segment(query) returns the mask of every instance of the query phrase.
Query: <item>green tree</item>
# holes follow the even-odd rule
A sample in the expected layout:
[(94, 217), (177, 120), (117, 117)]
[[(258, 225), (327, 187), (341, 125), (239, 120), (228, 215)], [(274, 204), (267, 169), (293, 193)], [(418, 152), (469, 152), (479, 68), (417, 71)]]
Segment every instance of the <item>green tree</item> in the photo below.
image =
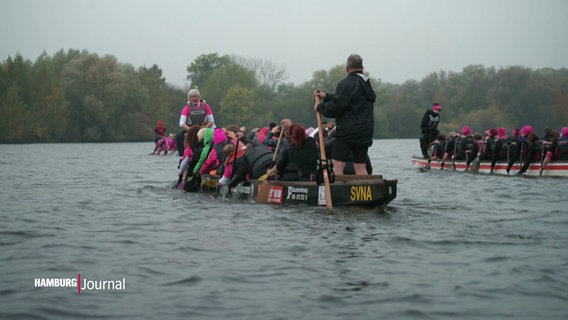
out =
[(231, 86), (223, 98), (220, 104), (222, 108), (223, 117), (228, 123), (229, 119), (238, 125), (249, 123), (254, 116), (252, 112), (256, 99), (254, 90), (240, 87), (240, 85)]
[(225, 116), (225, 112), (230, 112), (226, 106), (223, 106), (221, 102), (229, 90), (233, 87), (237, 86), (243, 89), (255, 90), (258, 86), (258, 83), (253, 72), (237, 64), (228, 64), (217, 69), (211, 74), (201, 93), (202, 95), (214, 109), (213, 111), (217, 125), (222, 126), (228, 122), (232, 122), (230, 118)]
[(19, 96), (24, 102), (28, 103), (32, 92), (32, 63), (28, 60), (24, 59), (18, 52), (14, 58), (8, 57), (4, 62), (1, 70), (0, 85), (0, 94), (6, 94), (10, 87), (16, 88)]
[(424, 104), (420, 99), (420, 85), (417, 81), (409, 80), (402, 84), (394, 95), (391, 104), (385, 106), (384, 111), (388, 119), (389, 127), (391, 131), (391, 135), (395, 137), (408, 138), (417, 137), (420, 133), (420, 122), (425, 111)]
[(50, 92), (47, 92), (45, 96), (43, 96), (41, 103), (41, 107), (30, 116), (30, 121), (35, 134), (32, 140), (37, 141), (46, 141), (50, 142), (55, 141), (67, 141), (66, 133), (69, 119), (66, 100), (62, 89), (58, 87), (52, 87)]
[(85, 118), (89, 120), (89, 122), (85, 124), (85, 129), (84, 134), (82, 138), (83, 141), (93, 142), (97, 142), (102, 140), (103, 131), (101, 125), (107, 122), (109, 117), (108, 113), (104, 112), (105, 106), (102, 101), (93, 95), (89, 95), (85, 97), (83, 104), (83, 111), (85, 115)]
[[(74, 128), (81, 140), (86, 139), (90, 141), (94, 139), (100, 139), (94, 141), (110, 141), (119, 127), (110, 125), (109, 119), (120, 118), (128, 95), (126, 77), (119, 67), (115, 58), (111, 56), (100, 58), (94, 54), (86, 54), (70, 63), (63, 72), (63, 83), (69, 104), (70, 117)], [(88, 134), (84, 131), (90, 127)]]
[[(14, 58), (9, 57), (4, 61), (0, 70), (0, 97), (3, 97), (3, 110), (4, 116), (0, 117), (0, 127), (5, 127), (10, 128), (6, 139), (18, 141), (20, 139), (27, 141), (33, 140), (33, 127), (29, 125), (29, 117), (32, 111), (30, 105), (33, 90), (32, 77), (32, 63), (28, 60), (24, 59), (20, 54), (16, 54)], [(11, 109), (14, 114), (11, 116)]]
[(391, 127), (390, 129), (389, 119), (384, 111), (375, 107), (374, 116), (374, 129), (373, 136), (380, 138), (392, 138)]
[(58, 77), (51, 58), (44, 52), (36, 60), (33, 66), (32, 84), (34, 89), (32, 93), (30, 122), (34, 132), (34, 139), (40, 141), (65, 141), (65, 134), (67, 127), (69, 115), (67, 111), (67, 104), (63, 90), (58, 82)]
[(13, 85), (7, 89), (7, 93), (0, 97), (0, 142), (23, 142), (24, 136), (24, 129), (26, 124), (27, 112), (27, 105), (22, 100), (19, 95), (17, 85)]
[[(32, 63), (18, 54), (0, 62), (0, 142), (84, 141), (146, 141), (152, 139), (154, 125), (161, 119), (171, 133), (177, 131), (179, 112), (186, 100), (186, 91), (167, 84), (158, 65), (135, 68), (131, 64), (119, 63), (114, 56), (99, 56), (88, 52), (71, 49), (66, 51), (60, 50), (51, 57), (44, 52)], [(435, 101), (443, 104), (442, 122), (439, 127), (441, 132), (457, 130), (467, 123), (479, 132), (491, 127), (518, 127), (529, 123), (539, 132), (546, 127), (558, 130), (568, 122), (568, 69), (545, 68), (534, 70), (519, 66), (496, 69), (471, 64), (459, 72), (438, 71), (429, 74), (421, 80), (410, 80), (400, 85), (387, 83), (371, 78), (377, 97), (375, 104), (375, 138), (416, 138), (419, 134), (419, 123), (425, 110)], [(345, 77), (344, 67), (340, 65), (314, 72), (312, 79), (297, 86), (285, 83), (285, 68), (260, 59), (249, 59), (212, 53), (199, 56), (188, 68), (188, 77), (212, 106), (218, 126), (234, 123), (250, 126), (265, 126), (270, 122), (288, 118), (307, 127), (316, 126), (312, 95), (316, 88), (333, 93), (338, 82)]]
[(327, 71), (321, 70), (314, 72), (310, 84), (314, 90), (319, 89), (324, 91), (334, 93), (338, 83), (346, 76), (345, 71), (345, 66), (341, 65), (337, 65)]
[(197, 57), (187, 68), (188, 76), (187, 74), (187, 79), (190, 80), (192, 88), (203, 88), (207, 82), (209, 77), (215, 70), (226, 65), (233, 63), (232, 58), (227, 55), (220, 56), (216, 53), (211, 53), (209, 54), (204, 54)]

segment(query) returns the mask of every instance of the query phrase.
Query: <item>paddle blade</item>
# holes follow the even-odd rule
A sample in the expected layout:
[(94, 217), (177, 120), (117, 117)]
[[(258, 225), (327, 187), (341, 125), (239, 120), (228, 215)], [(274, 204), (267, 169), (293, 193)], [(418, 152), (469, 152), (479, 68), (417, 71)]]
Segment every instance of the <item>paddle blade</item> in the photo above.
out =
[(482, 161), (478, 158), (480, 157), (476, 157), (473, 162), (472, 164), (471, 171), (473, 173), (478, 173), (479, 171), (480, 165), (480, 161)]
[(219, 190), (219, 192), (222, 198), (225, 199), (226, 199), (229, 192), (229, 187), (226, 185), (222, 186)]
[(326, 199), (326, 208), (331, 209), (333, 208), (332, 200), (331, 195), (331, 188), (329, 182), (328, 175), (327, 177), (327, 172), (324, 172), (324, 187)]
[(265, 181), (261, 183), (258, 185), (258, 189), (256, 197), (256, 202), (259, 203), (267, 203), (268, 201), (268, 197), (270, 189), (270, 184), (266, 179)]

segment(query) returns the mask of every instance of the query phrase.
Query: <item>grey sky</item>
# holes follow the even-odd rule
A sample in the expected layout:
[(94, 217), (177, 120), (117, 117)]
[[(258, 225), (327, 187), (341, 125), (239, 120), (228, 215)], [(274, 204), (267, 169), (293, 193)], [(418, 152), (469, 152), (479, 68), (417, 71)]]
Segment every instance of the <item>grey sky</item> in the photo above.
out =
[(310, 79), (314, 71), (328, 69), (344, 62), (350, 53), (362, 54), (366, 71), (385, 82), (401, 83), (408, 79), (420, 80), (432, 71), (461, 71), (466, 65), (477, 64), (495, 68), (518, 65), (534, 68), (550, 67), (555, 68), (568, 67), (568, 0), (282, 0), (278, 1), (258, 0), (162, 0), (158, 1), (136, 0), (0, 0), (0, 60), (19, 53), (33, 61), (45, 50), (50, 56), (61, 49), (84, 49), (100, 55), (111, 54), (120, 62), (129, 63), (136, 67), (157, 64), (163, 71), (168, 83), (185, 86), (186, 68), (197, 56), (205, 53), (234, 54), (249, 58), (260, 58), (285, 67), (289, 76), (287, 81), (299, 84)]

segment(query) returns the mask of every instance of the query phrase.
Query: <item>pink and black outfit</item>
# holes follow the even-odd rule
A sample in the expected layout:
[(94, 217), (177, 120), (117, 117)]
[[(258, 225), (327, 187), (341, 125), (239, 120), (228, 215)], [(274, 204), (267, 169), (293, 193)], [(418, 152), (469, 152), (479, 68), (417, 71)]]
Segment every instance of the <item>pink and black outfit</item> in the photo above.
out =
[(205, 100), (200, 100), (196, 106), (192, 105), (189, 101), (183, 108), (180, 116), (179, 123), (180, 128), (182, 128), (181, 132), (176, 135), (176, 142), (178, 146), (178, 150), (179, 154), (183, 154), (183, 145), (184, 133), (186, 132), (184, 128), (184, 124), (190, 126), (196, 124), (201, 125), (207, 122), (214, 123), (211, 127), (213, 129), (215, 128), (214, 119), (211, 107), (207, 103)]

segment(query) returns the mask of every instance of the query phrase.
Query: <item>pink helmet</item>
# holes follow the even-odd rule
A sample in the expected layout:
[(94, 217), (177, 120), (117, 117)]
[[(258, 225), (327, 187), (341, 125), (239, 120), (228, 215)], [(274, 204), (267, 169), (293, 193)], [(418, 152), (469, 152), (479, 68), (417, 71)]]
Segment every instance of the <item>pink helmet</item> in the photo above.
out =
[(469, 126), (465, 125), (461, 130), (461, 134), (467, 136), (472, 134), (472, 130)]
[(503, 127), (499, 127), (501, 128), (498, 128), (497, 132), (500, 139), (503, 139), (507, 137), (507, 132), (505, 128)]
[(527, 136), (533, 133), (534, 133), (534, 128), (529, 125), (525, 125), (521, 130), (521, 134)]
[(568, 127), (563, 127), (561, 130), (561, 135), (566, 138), (568, 138)]
[(432, 111), (436, 111), (436, 110), (440, 111), (442, 110), (442, 106), (438, 103), (434, 103), (432, 106)]

